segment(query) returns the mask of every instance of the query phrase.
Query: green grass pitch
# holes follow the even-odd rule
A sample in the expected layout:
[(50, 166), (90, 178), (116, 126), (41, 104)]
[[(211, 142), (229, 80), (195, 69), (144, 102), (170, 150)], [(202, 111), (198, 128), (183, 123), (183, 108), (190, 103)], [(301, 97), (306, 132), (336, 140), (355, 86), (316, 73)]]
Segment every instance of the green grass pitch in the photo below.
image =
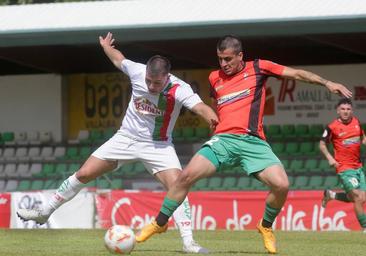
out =
[[(0, 229), (0, 256), (19, 256), (23, 255), (32, 256), (67, 256), (72, 255), (83, 256), (112, 255), (104, 248), (103, 239), (105, 231), (100, 229), (90, 230), (44, 230), (46, 229), (32, 230)], [(307, 256), (366, 255), (366, 234), (359, 232), (286, 232), (276, 231), (275, 233), (277, 238), (279, 251), (278, 255)], [(202, 245), (210, 249), (211, 251), (210, 255), (217, 255), (221, 256), (230, 255), (267, 255), (263, 247), (260, 235), (254, 231), (194, 231), (195, 239)], [(142, 255), (162, 256), (175, 255), (183, 255), (182, 249), (181, 240), (177, 231), (168, 231), (167, 233), (155, 236), (148, 241), (142, 244), (137, 244), (131, 255), (135, 256)]]

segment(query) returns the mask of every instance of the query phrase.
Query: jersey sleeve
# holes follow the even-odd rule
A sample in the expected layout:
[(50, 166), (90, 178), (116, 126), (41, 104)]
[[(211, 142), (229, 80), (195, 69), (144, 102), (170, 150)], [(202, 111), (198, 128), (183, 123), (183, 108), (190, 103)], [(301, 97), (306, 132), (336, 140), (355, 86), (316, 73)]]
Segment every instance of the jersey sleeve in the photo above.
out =
[(131, 81), (135, 79), (141, 75), (146, 69), (146, 65), (140, 63), (134, 62), (130, 60), (126, 59), (124, 59), (121, 63), (121, 67), (123, 72), (128, 76), (130, 77)]
[(214, 88), (210, 85), (209, 88), (209, 96), (212, 98), (216, 99), (217, 98), (217, 94)]
[(217, 94), (214, 88), (214, 84), (216, 83), (217, 77), (216, 79), (214, 78), (218, 76), (217, 75), (215, 72), (211, 72), (208, 78), (209, 82), (209, 95), (210, 97), (215, 99), (217, 98)]
[(361, 141), (362, 139), (365, 135), (365, 133), (363, 129), (362, 130), (362, 126), (359, 120), (357, 119), (359, 127), (360, 127), (360, 133)]
[(202, 102), (202, 101), (198, 94), (194, 93), (190, 86), (187, 84), (183, 84), (177, 89), (176, 96), (177, 101), (181, 103), (182, 105), (191, 110), (195, 105)]
[(329, 142), (331, 138), (331, 130), (329, 126), (327, 126), (324, 131), (322, 135), (321, 140), (325, 142)]
[(281, 76), (285, 67), (285, 66), (278, 64), (268, 60), (259, 60), (259, 63), (260, 71), (265, 74), (269, 76)]

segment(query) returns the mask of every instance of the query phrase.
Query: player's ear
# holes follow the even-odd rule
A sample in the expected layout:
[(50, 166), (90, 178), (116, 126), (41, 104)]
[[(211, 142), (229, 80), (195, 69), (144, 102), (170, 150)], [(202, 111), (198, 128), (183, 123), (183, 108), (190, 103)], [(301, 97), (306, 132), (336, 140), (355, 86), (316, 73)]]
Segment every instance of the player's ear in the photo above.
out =
[(241, 58), (239, 59), (243, 59), (244, 54), (243, 53), (242, 51), (238, 53), (238, 56)]

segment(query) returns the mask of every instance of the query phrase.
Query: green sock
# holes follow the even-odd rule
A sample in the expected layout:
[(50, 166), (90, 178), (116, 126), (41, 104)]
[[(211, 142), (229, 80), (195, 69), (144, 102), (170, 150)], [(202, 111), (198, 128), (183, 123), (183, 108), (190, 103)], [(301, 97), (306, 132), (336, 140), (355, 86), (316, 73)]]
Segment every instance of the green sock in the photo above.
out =
[(335, 199), (339, 201), (346, 202), (351, 202), (348, 198), (346, 193), (342, 192), (339, 192), (335, 194)]
[(364, 214), (360, 214), (362, 215), (357, 215), (357, 217), (358, 221), (361, 226), (361, 227), (366, 228), (366, 215)]
[(272, 225), (275, 220), (275, 219), (280, 212), (281, 210), (281, 208), (275, 208), (271, 207), (268, 203), (266, 203), (264, 215), (262, 224), (263, 226), (268, 228), (272, 226)]
[(167, 223), (169, 219), (177, 208), (178, 208), (181, 203), (178, 203), (177, 201), (169, 199), (170, 198), (165, 197), (163, 203), (163, 204), (157, 217), (156, 218), (156, 222), (159, 226), (163, 226)]
[(167, 216), (170, 217), (179, 206), (181, 203), (178, 202), (174, 200), (170, 199), (166, 197), (165, 196), (163, 203), (162, 208), (161, 206), (160, 212), (161, 212)]

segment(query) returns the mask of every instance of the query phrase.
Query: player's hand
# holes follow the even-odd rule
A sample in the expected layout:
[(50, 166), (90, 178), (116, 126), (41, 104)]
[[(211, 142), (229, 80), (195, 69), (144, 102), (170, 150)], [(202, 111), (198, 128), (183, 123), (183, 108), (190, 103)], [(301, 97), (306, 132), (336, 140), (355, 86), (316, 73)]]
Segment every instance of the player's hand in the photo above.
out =
[(210, 122), (210, 128), (213, 132), (215, 130), (217, 125), (218, 125), (218, 120), (214, 119), (211, 119)]
[(338, 94), (342, 96), (347, 98), (351, 98), (352, 97), (352, 93), (348, 88), (341, 84), (330, 81), (329, 81), (325, 83), (325, 86), (333, 93)]
[[(362, 138), (361, 143), (364, 145), (366, 145), (366, 133), (365, 135), (366, 129), (362, 129), (362, 127), (361, 127), (363, 135), (362, 134)], [(361, 146), (362, 148), (362, 145)]]
[(339, 163), (334, 159), (332, 159), (328, 161), (329, 165), (333, 167), (338, 167), (339, 165)]
[(109, 31), (105, 37), (104, 39), (102, 36), (99, 36), (99, 40), (100, 44), (103, 48), (107, 47), (111, 47), (114, 48), (115, 46), (113, 44), (115, 40), (113, 37), (112, 33), (110, 32)]

